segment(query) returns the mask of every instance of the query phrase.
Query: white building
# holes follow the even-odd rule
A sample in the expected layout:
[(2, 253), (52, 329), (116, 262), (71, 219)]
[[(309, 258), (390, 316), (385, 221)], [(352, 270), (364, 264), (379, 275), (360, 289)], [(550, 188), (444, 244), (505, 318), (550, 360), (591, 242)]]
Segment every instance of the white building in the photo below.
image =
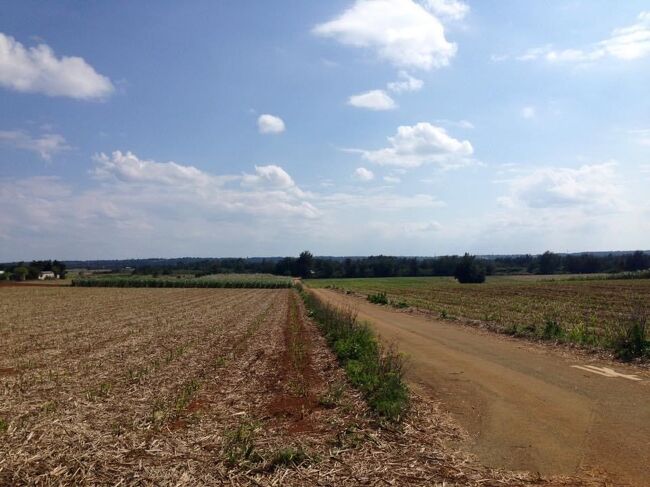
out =
[(54, 279), (58, 278), (58, 277), (54, 272), (50, 271), (42, 271), (39, 273), (38, 280)]

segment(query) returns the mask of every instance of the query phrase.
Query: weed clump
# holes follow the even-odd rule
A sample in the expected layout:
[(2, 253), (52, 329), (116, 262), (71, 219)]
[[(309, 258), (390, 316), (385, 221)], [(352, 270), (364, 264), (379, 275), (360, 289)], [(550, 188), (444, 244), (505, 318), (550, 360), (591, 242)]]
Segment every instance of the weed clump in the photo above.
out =
[(556, 318), (547, 317), (544, 322), (544, 325), (541, 332), (541, 337), (546, 340), (556, 340), (561, 339), (564, 335), (564, 331)]
[(389, 301), (385, 292), (378, 292), (380, 293), (370, 294), (366, 297), (368, 301), (374, 304), (386, 305), (390, 302)]
[(302, 295), (309, 310), (323, 332), (330, 346), (334, 351), (352, 383), (363, 392), (370, 408), (381, 417), (393, 421), (399, 421), (403, 416), (408, 406), (408, 390), (404, 380), (404, 363), (402, 357), (392, 348), (387, 349), (381, 346), (374, 334), (367, 324), (358, 322), (356, 313), (348, 309), (341, 309), (325, 303), (312, 293), (303, 291)]
[(650, 355), (650, 340), (648, 340), (648, 310), (640, 303), (634, 303), (627, 318), (621, 321), (614, 329), (614, 333), (611, 340), (611, 345), (617, 358), (626, 361), (641, 357), (645, 355)]
[(274, 453), (269, 463), (269, 469), (273, 469), (279, 466), (292, 467), (297, 467), (311, 460), (309, 456), (302, 447), (295, 448), (289, 447), (287, 448), (283, 448)]
[(236, 429), (226, 432), (223, 447), (223, 452), (229, 465), (234, 466), (249, 462), (254, 463), (258, 462), (262, 459), (255, 451), (254, 441), (257, 429), (257, 425), (253, 423), (242, 423)]

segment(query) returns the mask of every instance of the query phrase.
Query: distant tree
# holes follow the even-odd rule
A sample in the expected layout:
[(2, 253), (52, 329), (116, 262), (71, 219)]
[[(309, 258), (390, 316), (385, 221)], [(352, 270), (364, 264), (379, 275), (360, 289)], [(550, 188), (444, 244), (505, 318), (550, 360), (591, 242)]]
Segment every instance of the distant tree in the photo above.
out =
[(408, 275), (411, 276), (417, 276), (418, 274), (418, 262), (416, 258), (410, 258), (408, 262)]
[(461, 283), (483, 283), (485, 280), (485, 267), (482, 262), (478, 261), (475, 256), (472, 256), (465, 252), (465, 255), (460, 259), (455, 268), (454, 277)]
[(538, 259), (538, 264), (539, 274), (545, 275), (554, 274), (558, 269), (560, 265), (561, 261), (560, 257), (556, 254), (549, 251), (545, 251)]
[(356, 264), (352, 259), (348, 258), (346, 258), (343, 263), (343, 273), (344, 277), (356, 277), (358, 271), (357, 268)]
[(29, 273), (29, 269), (27, 267), (23, 266), (19, 266), (14, 268), (13, 273), (14, 279), (18, 281), (24, 281)]
[(299, 277), (305, 278), (310, 277), (314, 259), (312, 254), (308, 251), (302, 251), (296, 263), (296, 270)]
[(645, 254), (641, 251), (636, 251), (629, 255), (625, 256), (623, 266), (626, 271), (634, 271), (643, 270), (650, 267), (650, 256)]

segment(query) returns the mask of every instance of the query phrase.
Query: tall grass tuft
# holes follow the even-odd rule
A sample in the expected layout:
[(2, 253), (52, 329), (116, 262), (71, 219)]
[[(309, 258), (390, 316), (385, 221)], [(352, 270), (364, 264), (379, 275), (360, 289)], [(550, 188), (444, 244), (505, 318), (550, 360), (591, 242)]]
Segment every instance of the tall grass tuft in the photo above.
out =
[(395, 422), (402, 419), (407, 409), (409, 400), (408, 391), (404, 378), (404, 361), (394, 348), (383, 348), (368, 325), (358, 321), (356, 313), (349, 309), (343, 309), (327, 304), (310, 291), (302, 291), (302, 295), (308, 309), (322, 331), (328, 343), (335, 353), (346, 372), (351, 382), (363, 392), (370, 408), (381, 417)]
[(614, 329), (613, 335), (611, 339), (611, 345), (616, 356), (620, 359), (626, 361), (641, 357), (645, 355), (650, 355), (650, 341), (648, 338), (649, 327), (648, 326), (648, 310), (642, 303), (638, 302), (632, 305), (628, 317), (620, 322)]

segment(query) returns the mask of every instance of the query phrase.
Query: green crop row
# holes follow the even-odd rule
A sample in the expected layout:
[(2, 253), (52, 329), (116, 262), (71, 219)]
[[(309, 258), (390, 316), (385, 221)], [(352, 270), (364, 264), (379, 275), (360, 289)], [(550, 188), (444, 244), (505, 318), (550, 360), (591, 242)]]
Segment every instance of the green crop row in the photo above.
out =
[(289, 288), (293, 286), (290, 280), (229, 280), (223, 279), (219, 280), (199, 279), (167, 279), (147, 278), (143, 279), (105, 278), (99, 279), (74, 279), (71, 286), (84, 287), (110, 287), (133, 288), (251, 288), (270, 289)]

